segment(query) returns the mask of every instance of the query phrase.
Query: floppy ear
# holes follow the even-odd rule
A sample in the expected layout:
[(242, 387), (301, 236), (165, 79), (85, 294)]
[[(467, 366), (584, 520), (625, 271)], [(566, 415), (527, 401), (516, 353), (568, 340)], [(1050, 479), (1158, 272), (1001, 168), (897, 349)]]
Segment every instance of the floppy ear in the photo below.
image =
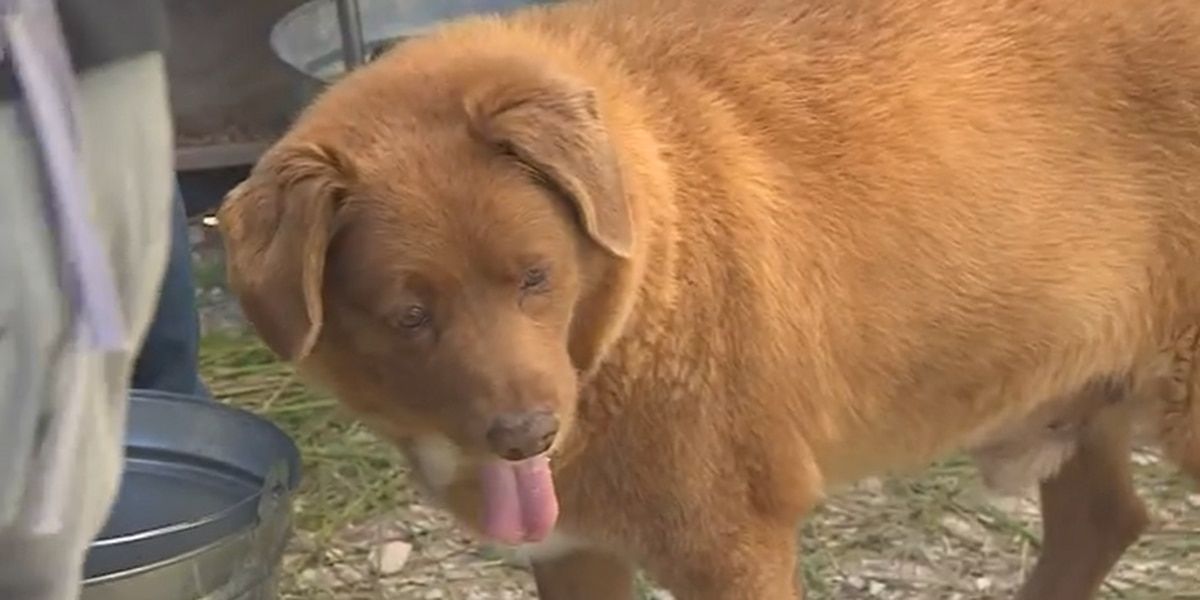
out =
[(465, 106), (474, 133), (483, 140), (520, 161), (544, 183), (565, 197), (572, 204), (588, 236), (614, 256), (629, 258), (633, 243), (633, 227), (617, 157), (599, 113), (595, 93), (584, 85), (537, 71), (535, 66), (523, 71), (516, 69), (509, 72), (514, 76), (491, 78), (497, 82), (465, 97)]
[(225, 247), (229, 282), (248, 319), (268, 346), (286, 360), (299, 361), (311, 352), (319, 336), (323, 320), (322, 292), (326, 260), (334, 225), (334, 215), (345, 194), (350, 165), (341, 157), (325, 148), (310, 146), (297, 149), (279, 150), (264, 158), (250, 176), (227, 194), (218, 213), (218, 220)]

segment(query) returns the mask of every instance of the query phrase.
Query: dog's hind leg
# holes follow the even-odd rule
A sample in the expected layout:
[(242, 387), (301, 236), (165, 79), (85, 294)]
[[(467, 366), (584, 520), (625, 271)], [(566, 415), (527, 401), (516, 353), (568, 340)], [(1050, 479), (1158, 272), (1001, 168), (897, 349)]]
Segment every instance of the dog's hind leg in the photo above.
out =
[(1019, 593), (1019, 600), (1089, 600), (1094, 598), (1107, 574), (1127, 548), (1138, 539), (1148, 523), (1148, 515), (1132, 484), (1130, 401), (1114, 403), (1096, 413), (1080, 431), (1076, 452), (1055, 475), (1043, 482), (1040, 489), (1043, 530), (1042, 552), (1032, 574)]
[(1165, 376), (1159, 379), (1155, 397), (1151, 399), (1158, 407), (1159, 437), (1166, 457), (1200, 485), (1200, 355), (1200, 327), (1191, 327), (1178, 336), (1169, 351), (1170, 366)]

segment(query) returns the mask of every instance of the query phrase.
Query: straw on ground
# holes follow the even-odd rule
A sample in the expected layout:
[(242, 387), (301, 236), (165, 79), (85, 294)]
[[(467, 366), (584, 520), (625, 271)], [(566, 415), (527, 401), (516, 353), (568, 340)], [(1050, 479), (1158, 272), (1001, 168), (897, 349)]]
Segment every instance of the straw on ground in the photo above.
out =
[[(528, 572), (499, 553), (477, 544), (444, 514), (421, 503), (396, 452), (341, 413), (333, 399), (307, 388), (251, 337), (210, 335), (203, 347), (203, 371), (219, 397), (269, 417), (295, 437), (304, 455), (306, 471), (303, 487), (295, 502), (297, 533), (284, 563), (283, 599), (397, 599), (494, 600), (535, 598)], [(1036, 505), (1028, 500), (997, 500), (983, 493), (969, 462), (948, 460), (915, 477), (867, 481), (830, 499), (802, 528), (802, 573), (810, 599), (930, 599), (1007, 598), (1032, 564), (1039, 543)], [(1151, 452), (1138, 453), (1138, 481), (1157, 518), (1151, 530), (1125, 557), (1106, 585), (1104, 597), (1136, 600), (1200, 599), (1200, 494)], [(408, 550), (401, 562), (393, 553), (388, 569), (380, 568), (381, 552), (400, 552), (401, 545)]]

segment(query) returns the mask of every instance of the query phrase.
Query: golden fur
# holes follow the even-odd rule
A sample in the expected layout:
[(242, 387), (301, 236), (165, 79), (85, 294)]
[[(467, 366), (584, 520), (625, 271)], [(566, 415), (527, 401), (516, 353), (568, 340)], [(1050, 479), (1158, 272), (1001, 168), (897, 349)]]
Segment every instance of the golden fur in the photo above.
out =
[[(1128, 476), (1134, 425), (1143, 425), (1187, 473), (1200, 477), (1200, 381), (1193, 358), (1200, 315), (1200, 4), (1192, 0), (601, 0), (464, 20), (405, 44), (335, 85), (308, 109), (220, 210), (232, 285), (261, 336), (426, 465), (426, 440), (456, 448), (462, 462), (422, 469), (449, 505), (470, 522), (479, 508), (470, 465), (486, 453), (480, 432), (496, 411), (547, 408), (564, 423), (552, 452), (562, 531), (576, 541), (568, 550), (534, 564), (542, 598), (582, 600), (629, 597), (631, 565), (640, 564), (681, 599), (772, 600), (794, 597), (795, 525), (831, 489), (864, 476), (918, 467), (950, 452), (974, 451), (992, 480), (1040, 480), (1046, 529), (1042, 557), (1020, 597), (1029, 600), (1091, 599), (1108, 570), (1146, 523)], [(433, 326), (408, 334), (405, 311), (416, 302), (432, 306)], [(522, 271), (538, 260), (550, 270), (544, 289), (518, 291)]]

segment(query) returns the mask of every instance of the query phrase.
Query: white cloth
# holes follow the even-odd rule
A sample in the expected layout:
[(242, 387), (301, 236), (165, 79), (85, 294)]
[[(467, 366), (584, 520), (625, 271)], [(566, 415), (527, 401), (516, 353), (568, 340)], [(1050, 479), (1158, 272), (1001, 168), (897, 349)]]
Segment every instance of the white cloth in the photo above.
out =
[(91, 69), (76, 77), (70, 73), (48, 0), (0, 0), (5, 40), (0, 40), (0, 69), (17, 71), (23, 97), (14, 102), (0, 102), (0, 599), (67, 600), (78, 597), (83, 559), (88, 545), (104, 524), (116, 495), (122, 463), (129, 376), (139, 345), (153, 316), (167, 254), (173, 179), (172, 136), (162, 55), (152, 53)]

